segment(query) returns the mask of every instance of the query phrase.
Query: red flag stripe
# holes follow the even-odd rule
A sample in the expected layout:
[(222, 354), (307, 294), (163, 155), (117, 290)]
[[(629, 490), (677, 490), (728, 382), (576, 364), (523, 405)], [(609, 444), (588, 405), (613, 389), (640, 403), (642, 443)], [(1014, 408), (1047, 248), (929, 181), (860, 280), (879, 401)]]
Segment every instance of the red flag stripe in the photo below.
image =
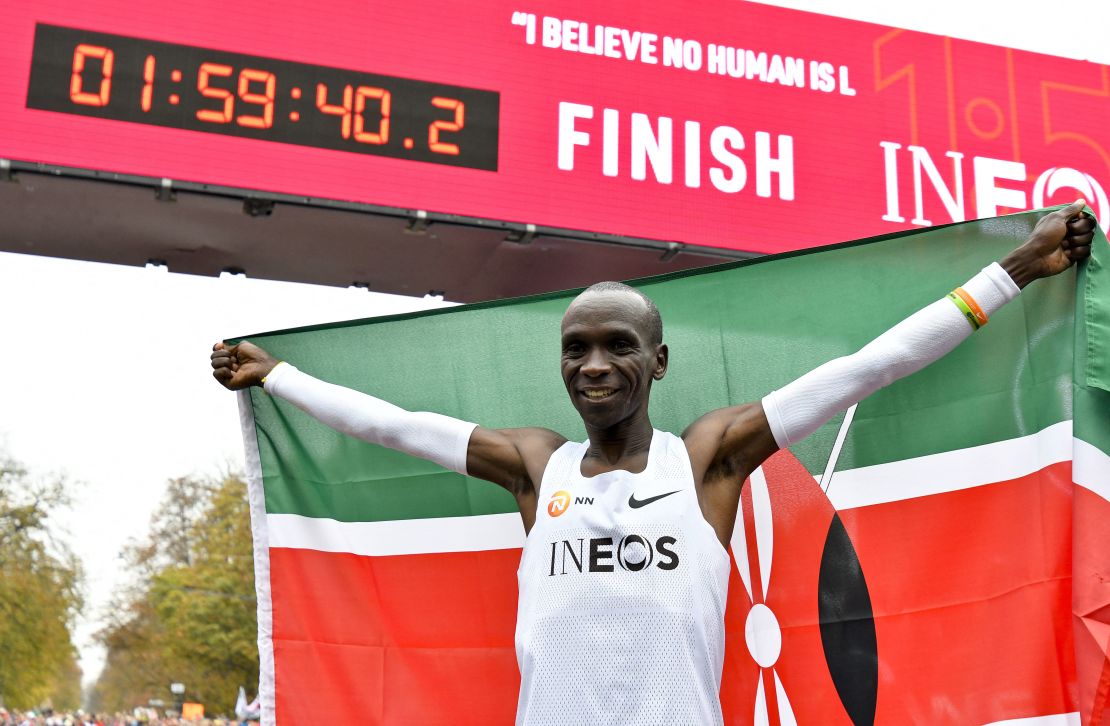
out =
[[(1079, 708), (1074, 687), (1048, 674), (1075, 672), (1071, 621), (1071, 512), (1073, 488), (1069, 461), (1016, 480), (933, 496), (840, 512), (865, 572), (875, 616), (880, 662), (877, 723), (981, 724), (1018, 717), (1069, 712)], [(786, 688), (790, 688), (786, 674), (780, 669)]]
[[(277, 696), (276, 711), (278, 724), (351, 723), (405, 726), (412, 724), (509, 724), (513, 721), (519, 684), (513, 641), (516, 613), (516, 572), (521, 550), (378, 557), (275, 548), (270, 550)], [(383, 693), (395, 695), (383, 707)]]

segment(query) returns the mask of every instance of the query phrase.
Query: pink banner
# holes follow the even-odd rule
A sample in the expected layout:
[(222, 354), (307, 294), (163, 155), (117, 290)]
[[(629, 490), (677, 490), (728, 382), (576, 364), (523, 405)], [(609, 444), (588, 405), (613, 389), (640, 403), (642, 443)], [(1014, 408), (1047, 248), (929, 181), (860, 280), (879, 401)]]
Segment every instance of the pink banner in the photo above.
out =
[(758, 252), (774, 252), (1086, 198), (1105, 221), (1110, 170), (1110, 74), (1108, 67), (732, 0), (696, 4), (612, 2), (455, 3), (432, 0), (402, 5), (341, 0), (322, 6), (285, 0), (197, 1), (138, 5), (120, 0), (43, 0), (0, 8), (0, 158), (20, 160)]

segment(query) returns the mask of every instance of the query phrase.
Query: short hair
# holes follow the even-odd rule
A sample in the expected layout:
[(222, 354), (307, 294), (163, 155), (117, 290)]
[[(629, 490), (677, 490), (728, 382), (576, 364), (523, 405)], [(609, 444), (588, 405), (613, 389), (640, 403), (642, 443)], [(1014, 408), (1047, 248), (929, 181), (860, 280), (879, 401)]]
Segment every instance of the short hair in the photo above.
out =
[(663, 325), (661, 315), (654, 301), (639, 289), (621, 282), (613, 281), (602, 281), (588, 287), (580, 294), (615, 292), (630, 293), (638, 297), (645, 303), (647, 310), (647, 320), (649, 328), (650, 342), (657, 345), (663, 342)]

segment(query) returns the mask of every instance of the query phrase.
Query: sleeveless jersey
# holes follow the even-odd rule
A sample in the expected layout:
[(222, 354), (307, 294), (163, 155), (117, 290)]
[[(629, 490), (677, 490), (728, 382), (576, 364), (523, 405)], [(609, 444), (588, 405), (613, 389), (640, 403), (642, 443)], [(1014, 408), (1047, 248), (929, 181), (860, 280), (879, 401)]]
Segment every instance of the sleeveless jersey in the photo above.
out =
[(635, 474), (620, 470), (587, 478), (579, 467), (589, 444), (568, 442), (552, 454), (542, 477), (536, 521), (526, 540), (518, 574), (519, 598), (515, 646), (522, 679), (517, 712), (517, 726), (633, 726), (722, 724), (719, 693), (724, 653), (724, 616), (730, 559), (699, 508), (686, 446), (678, 436), (654, 430), (645, 471)]

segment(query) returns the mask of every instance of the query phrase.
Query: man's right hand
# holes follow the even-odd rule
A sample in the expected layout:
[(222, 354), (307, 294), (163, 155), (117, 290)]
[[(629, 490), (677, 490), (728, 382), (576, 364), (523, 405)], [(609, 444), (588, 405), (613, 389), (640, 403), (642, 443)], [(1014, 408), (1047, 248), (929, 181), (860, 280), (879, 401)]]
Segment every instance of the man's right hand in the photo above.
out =
[(245, 341), (230, 347), (221, 342), (215, 343), (211, 357), (213, 375), (222, 385), (230, 390), (238, 390), (253, 386), (262, 386), (262, 381), (279, 362), (260, 347)]

